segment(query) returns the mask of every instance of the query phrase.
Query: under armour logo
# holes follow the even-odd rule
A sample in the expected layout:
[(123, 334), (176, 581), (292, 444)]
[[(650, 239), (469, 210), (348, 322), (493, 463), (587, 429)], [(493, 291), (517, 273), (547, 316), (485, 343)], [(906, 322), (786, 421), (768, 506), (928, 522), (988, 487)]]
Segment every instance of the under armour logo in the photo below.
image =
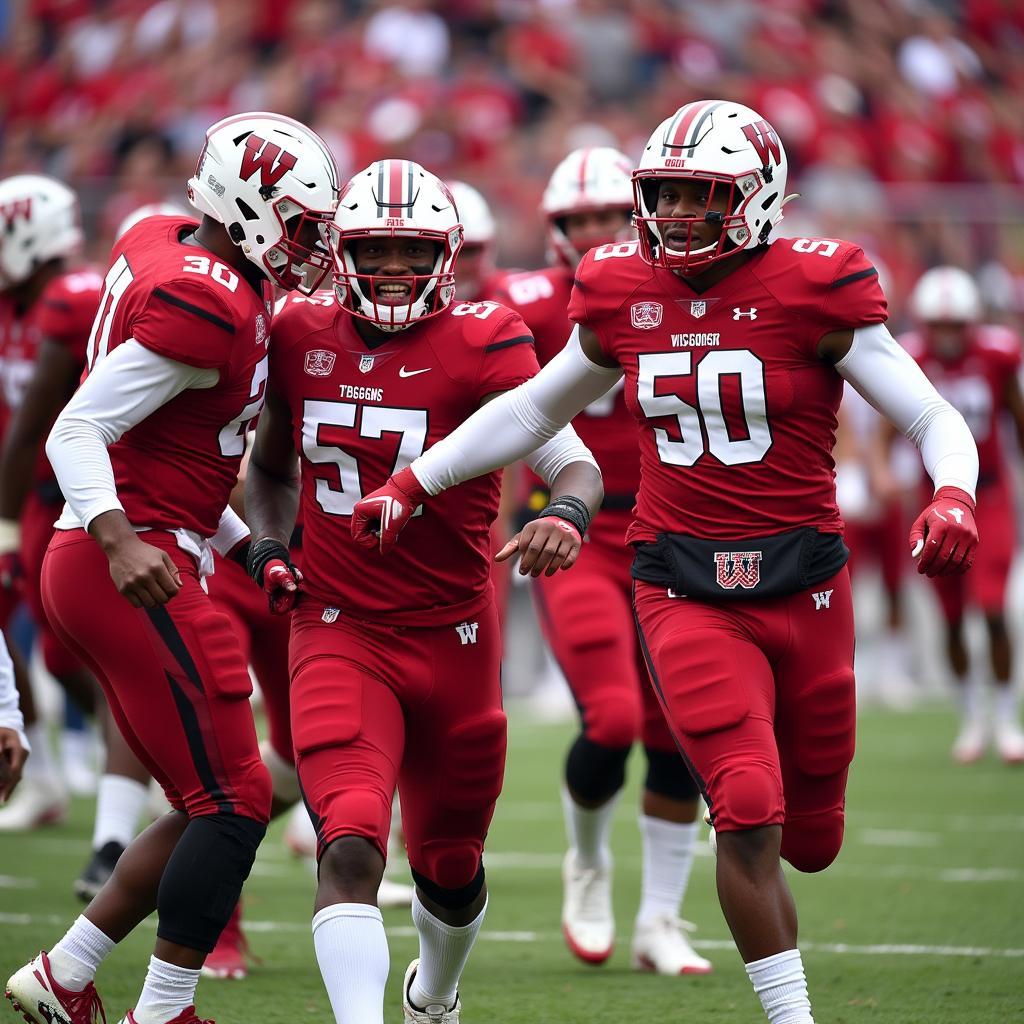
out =
[(813, 592), (812, 595), (815, 602), (815, 609), (820, 610), (823, 608), (828, 609), (830, 606), (830, 597), (834, 590), (830, 589), (829, 590), (820, 592)]
[(955, 518), (957, 525), (962, 525), (964, 513), (962, 509), (958, 508), (950, 508), (946, 511)]
[(477, 644), (478, 622), (464, 622), (455, 627), (457, 631), (462, 645)]
[(753, 307), (748, 310), (743, 310), (738, 307), (733, 307), (733, 320), (738, 321), (742, 318), (747, 318), (751, 320), (757, 320), (757, 308)]

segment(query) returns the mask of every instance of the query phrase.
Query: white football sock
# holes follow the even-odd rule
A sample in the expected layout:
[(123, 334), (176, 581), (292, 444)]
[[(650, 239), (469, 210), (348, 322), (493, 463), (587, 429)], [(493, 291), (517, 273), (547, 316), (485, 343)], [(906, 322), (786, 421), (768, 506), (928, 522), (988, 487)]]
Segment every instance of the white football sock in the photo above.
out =
[(996, 686), (993, 691), (993, 708), (995, 722), (1010, 722), (1019, 725), (1019, 696), (1016, 685), (1012, 682)]
[(143, 989), (132, 1015), (137, 1024), (165, 1024), (194, 1004), (195, 992), (201, 971), (180, 967), (151, 956), (148, 970)]
[(677, 917), (685, 894), (693, 863), (693, 850), (698, 828), (697, 822), (682, 824), (641, 814), (639, 818), (643, 852), (641, 903), (637, 916), (638, 923), (664, 916)]
[(114, 949), (115, 943), (83, 915), (80, 915), (65, 935), (48, 954), (51, 971), (55, 980), (64, 987), (73, 991), (81, 991), (92, 981), (101, 962)]
[(562, 798), (567, 837), (570, 847), (575, 851), (578, 866), (584, 868), (607, 867), (611, 862), (609, 843), (610, 832), (619, 793), (614, 794), (604, 805), (593, 809), (581, 807), (573, 799), (567, 787), (562, 787)]
[(798, 949), (792, 949), (746, 964), (746, 970), (754, 989), (760, 1000), (770, 1024), (814, 1024), (801, 955)]
[(25, 778), (51, 779), (63, 788), (50, 742), (48, 731), (40, 721), (25, 728), (25, 734), (31, 746), (31, 754), (25, 763), (24, 774)]
[(364, 904), (347, 903), (328, 906), (313, 916), (312, 927), (316, 956), (337, 1024), (384, 1024), (384, 995), (390, 965), (388, 946), (381, 913), (377, 907)]
[(419, 937), (419, 965), (409, 990), (409, 998), (414, 1007), (422, 1009), (439, 1004), (450, 1010), (456, 999), (459, 981), (472, 947), (480, 931), (486, 911), (487, 902), (473, 921), (463, 927), (453, 927), (439, 920), (423, 905), (416, 890), (412, 904), (412, 918)]
[(977, 673), (969, 672), (966, 676), (958, 677), (956, 681), (957, 687), (957, 695), (960, 705), (961, 713), (963, 720), (975, 720), (983, 716), (985, 699), (984, 686)]
[(148, 787), (130, 778), (113, 774), (103, 774), (99, 779), (92, 845), (93, 850), (99, 850), (107, 843), (113, 841), (126, 848), (135, 836), (137, 826), (148, 797)]

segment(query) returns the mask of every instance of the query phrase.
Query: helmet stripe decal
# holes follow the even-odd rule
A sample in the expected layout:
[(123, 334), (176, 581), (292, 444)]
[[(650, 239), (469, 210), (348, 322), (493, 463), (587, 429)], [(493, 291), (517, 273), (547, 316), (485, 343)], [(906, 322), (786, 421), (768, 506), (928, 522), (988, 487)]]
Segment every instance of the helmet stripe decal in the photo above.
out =
[(408, 205), (407, 216), (413, 216), (414, 198), (414, 173), (413, 169), (414, 165), (412, 161), (406, 161), (407, 181), (406, 180), (407, 192), (407, 203)]
[(663, 146), (663, 156), (670, 155), (670, 150), (677, 150), (683, 147), (688, 129), (700, 112), (708, 105), (708, 101), (699, 101), (682, 108), (666, 136), (665, 144)]
[(376, 194), (377, 198), (377, 217), (384, 217), (384, 208), (383, 204), (386, 198), (384, 193), (385, 183), (385, 161), (382, 160), (377, 162), (378, 177)]
[(693, 150), (700, 141), (702, 128), (705, 122), (712, 114), (715, 109), (722, 105), (721, 101), (713, 103), (708, 107), (702, 111), (699, 118), (694, 123), (689, 135), (689, 140), (685, 143), (684, 147), (690, 151), (692, 157)]
[(397, 160), (391, 160), (389, 164), (388, 198), (389, 216), (394, 217), (403, 217), (403, 193), (404, 169), (405, 161)]

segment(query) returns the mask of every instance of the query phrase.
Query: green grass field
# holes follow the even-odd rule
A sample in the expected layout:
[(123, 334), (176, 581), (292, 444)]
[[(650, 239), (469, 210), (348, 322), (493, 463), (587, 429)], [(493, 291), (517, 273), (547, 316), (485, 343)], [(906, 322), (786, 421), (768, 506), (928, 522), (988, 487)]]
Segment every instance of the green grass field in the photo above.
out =
[[(1003, 1024), (1024, 1019), (1024, 775), (991, 759), (968, 769), (953, 767), (948, 757), (953, 719), (943, 712), (864, 715), (851, 785), (846, 846), (837, 863), (823, 875), (791, 878), (801, 915), (801, 940), (818, 1024), (876, 1021), (892, 1024)], [(629, 937), (639, 889), (639, 841), (635, 823), (636, 776), (619, 808), (613, 845), (617, 859), (615, 898), (620, 943), (610, 963), (598, 969), (578, 964), (565, 950), (559, 933), (561, 830), (557, 775), (570, 727), (532, 724), (513, 717), (506, 787), (489, 841), (488, 874), (492, 899), (486, 926), (463, 980), (464, 1023), (543, 1024), (547, 1022), (757, 1022), (763, 1019), (716, 903), (711, 856), (702, 842), (683, 915), (699, 924), (696, 944), (717, 966), (710, 977), (672, 979), (638, 975), (629, 969)], [(198, 1009), (225, 1024), (333, 1020), (315, 962), (309, 924), (313, 884), (308, 868), (286, 853), (276, 826), (265, 841), (246, 892), (251, 949), (261, 959), (245, 982), (202, 981)], [(69, 886), (84, 860), (91, 827), (91, 804), (79, 801), (68, 825), (21, 837), (0, 837), (0, 981), (42, 946), (52, 944), (79, 909)], [(112, 1024), (137, 997), (153, 935), (150, 922), (117, 949), (97, 979)], [(407, 911), (387, 911), (392, 957), (387, 1020), (401, 1021), (399, 982), (416, 946)]]

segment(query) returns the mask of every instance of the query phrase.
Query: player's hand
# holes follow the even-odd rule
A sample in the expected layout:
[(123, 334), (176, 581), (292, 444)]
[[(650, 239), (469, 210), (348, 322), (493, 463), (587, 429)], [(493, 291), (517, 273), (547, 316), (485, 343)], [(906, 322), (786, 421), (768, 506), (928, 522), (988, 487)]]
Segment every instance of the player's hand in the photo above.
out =
[(968, 571), (973, 564), (979, 539), (974, 513), (975, 503), (968, 494), (958, 488), (946, 486), (939, 489), (931, 502), (922, 512), (912, 526), (909, 537), (912, 557), (918, 558), (918, 572), (932, 577), (958, 574)]
[(550, 577), (560, 569), (570, 569), (577, 559), (582, 546), (582, 538), (577, 528), (571, 523), (557, 516), (547, 516), (530, 522), (496, 554), (495, 561), (501, 562), (510, 558), (518, 552), (520, 556), (519, 574), (538, 577), (543, 573)]
[(279, 541), (269, 538), (264, 538), (251, 544), (248, 551), (247, 570), (252, 578), (268, 595), (269, 608), (272, 614), (281, 615), (290, 612), (297, 602), (303, 577), (300, 571), (291, 561), (288, 548)]
[(23, 767), (28, 756), (28, 752), (22, 742), (19, 732), (9, 728), (0, 728), (0, 805), (4, 804), (10, 797), (21, 779)]
[(409, 466), (389, 478), (384, 486), (357, 502), (353, 510), (351, 527), (352, 537), (361, 546), (368, 549), (378, 548), (381, 554), (385, 554), (395, 545), (402, 530), (411, 518), (420, 504), (429, 496)]
[(118, 591), (135, 607), (153, 608), (166, 603), (172, 599), (182, 587), (179, 571), (168, 553), (140, 539), (137, 534), (132, 533), (106, 549), (111, 577)]

